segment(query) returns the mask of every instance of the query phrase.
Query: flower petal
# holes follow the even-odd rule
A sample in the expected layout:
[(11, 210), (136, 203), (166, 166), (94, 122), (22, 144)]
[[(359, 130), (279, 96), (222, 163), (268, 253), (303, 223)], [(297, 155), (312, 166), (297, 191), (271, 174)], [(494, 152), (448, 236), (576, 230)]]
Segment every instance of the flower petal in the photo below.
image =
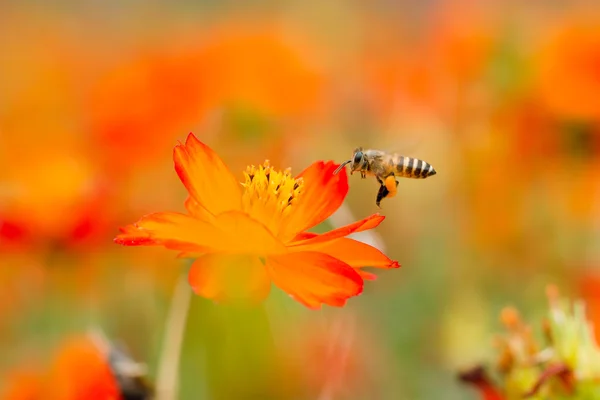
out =
[(319, 234), (312, 232), (301, 232), (295, 236), (292, 242), (300, 241), (312, 238), (318, 236)]
[(368, 267), (391, 268), (399, 268), (399, 262), (389, 259), (386, 255), (376, 248), (365, 243), (349, 238), (340, 238), (333, 241), (323, 242), (311, 245), (294, 246), (293, 251), (317, 251), (327, 254), (344, 262), (352, 267)]
[(188, 196), (184, 203), (184, 205), (189, 214), (194, 217), (208, 222), (214, 222), (214, 215), (212, 214), (196, 201), (194, 197)]
[(169, 249), (173, 249), (188, 252), (204, 252), (213, 245), (212, 238), (216, 230), (214, 226), (206, 222), (181, 213), (162, 212), (160, 213), (155, 213), (144, 216), (137, 222), (120, 229), (121, 233), (114, 240), (115, 243), (127, 246), (163, 246)]
[(327, 162), (320, 161), (314, 163), (301, 173), (298, 177), (302, 177), (304, 184), (303, 191), (299, 197), (297, 202), (286, 220), (280, 236), (284, 242), (292, 239), (295, 235), (308, 229), (318, 224), (326, 219), (340, 207), (348, 191), (348, 178), (344, 168), (337, 175), (332, 174), (339, 165), (331, 161)]
[(355, 270), (345, 263), (324, 253), (314, 252), (298, 252), (280, 256), (272, 256), (267, 258), (266, 264), (268, 272), (272, 280), (276, 285), (289, 294), (295, 299), (311, 309), (319, 309), (322, 303), (334, 306), (343, 306), (348, 298), (360, 294), (363, 288), (363, 280)]
[(230, 253), (247, 254), (255, 254), (263, 256), (274, 254), (284, 254), (288, 252), (286, 246), (280, 241), (260, 222), (248, 216), (247, 214), (240, 211), (231, 211), (217, 216), (215, 222), (218, 227), (227, 233), (219, 248), (223, 251)]
[(337, 228), (325, 233), (311, 237), (305, 233), (296, 236), (301, 239), (293, 242), (288, 246), (312, 245), (329, 241), (347, 236), (353, 233), (375, 228), (386, 218), (378, 214), (375, 214), (361, 220), (345, 226)]
[(212, 224), (187, 215), (178, 213), (158, 213), (145, 216), (138, 222), (121, 229), (122, 233), (115, 238), (116, 243), (129, 246), (152, 245), (159, 245), (184, 252), (202, 253), (211, 252), (226, 252), (232, 254), (266, 255), (273, 254), (282, 254), (287, 252), (285, 246), (280, 242), (259, 222), (250, 218), (247, 214), (239, 211), (230, 211), (215, 217)]
[(199, 258), (193, 263), (188, 276), (189, 282), (195, 293), (203, 297), (222, 302), (241, 301), (260, 302), (268, 296), (271, 283), (265, 267), (257, 257), (242, 255), (231, 255), (218, 253), (205, 255)]
[(192, 197), (203, 207), (214, 215), (228, 211), (241, 209), (241, 185), (216, 153), (190, 133), (187, 138), (185, 144), (178, 144), (174, 149), (173, 155), (176, 172)]
[(363, 270), (359, 268), (356, 268), (355, 270), (363, 279), (364, 280), (370, 280), (372, 281), (377, 279), (377, 275), (374, 274)]

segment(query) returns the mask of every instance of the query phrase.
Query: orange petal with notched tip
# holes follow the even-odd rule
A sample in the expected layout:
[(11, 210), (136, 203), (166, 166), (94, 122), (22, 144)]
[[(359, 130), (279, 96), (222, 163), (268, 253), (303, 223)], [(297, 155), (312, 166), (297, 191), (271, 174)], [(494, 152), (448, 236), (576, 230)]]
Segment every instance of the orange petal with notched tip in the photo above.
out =
[(152, 245), (161, 245), (167, 248), (186, 252), (201, 253), (224, 252), (232, 254), (253, 254), (262, 255), (287, 253), (287, 249), (261, 223), (251, 218), (247, 214), (237, 211), (229, 211), (214, 218), (214, 225), (184, 214), (167, 212), (151, 214), (144, 217), (136, 223), (121, 229), (122, 233), (115, 238), (116, 243), (129, 246)]
[(187, 138), (185, 144), (179, 144), (175, 147), (173, 155), (176, 172), (192, 197), (209, 212), (215, 215), (228, 211), (241, 209), (241, 185), (216, 153), (190, 133)]
[(303, 178), (304, 184), (303, 191), (300, 195), (293, 211), (286, 220), (280, 235), (283, 241), (291, 240), (295, 235), (320, 223), (333, 214), (341, 205), (348, 191), (348, 178), (344, 168), (336, 175), (332, 174), (339, 165), (332, 162), (326, 162), (320, 161), (314, 163), (297, 176)]
[(343, 306), (348, 298), (360, 294), (363, 288), (363, 281), (359, 274), (351, 267), (345, 263), (324, 253), (314, 252), (298, 252), (280, 256), (267, 257), (266, 264), (268, 272), (272, 280), (276, 285), (289, 294), (296, 300), (310, 308), (317, 309), (323, 304), (334, 306)]
[(350, 238), (341, 238), (331, 241), (323, 242), (312, 245), (294, 246), (293, 251), (316, 251), (324, 253), (336, 258), (344, 262), (352, 267), (361, 267), (398, 268), (399, 266), (398, 262), (390, 259), (386, 255), (376, 248), (372, 246)]
[(329, 241), (344, 237), (356, 232), (359, 232), (377, 227), (385, 218), (385, 217), (378, 214), (375, 214), (361, 220), (345, 226), (337, 228), (323, 234), (313, 236), (309, 234), (305, 233), (297, 235), (300, 240), (292, 242), (289, 246), (312, 245)]
[(258, 302), (264, 300), (270, 292), (270, 279), (263, 264), (255, 257), (243, 255), (209, 254), (198, 258), (193, 264), (189, 272), (188, 280), (195, 293), (201, 296), (218, 301), (228, 302), (234, 300), (253, 301)]

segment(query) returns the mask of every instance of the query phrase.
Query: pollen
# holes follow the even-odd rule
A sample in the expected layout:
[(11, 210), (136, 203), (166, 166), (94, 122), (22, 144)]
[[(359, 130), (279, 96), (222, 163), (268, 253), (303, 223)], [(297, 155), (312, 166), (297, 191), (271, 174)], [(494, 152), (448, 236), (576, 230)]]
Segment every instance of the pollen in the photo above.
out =
[(276, 235), (279, 231), (283, 220), (289, 214), (296, 203), (303, 189), (303, 183), (302, 178), (294, 178), (291, 174), (291, 169), (287, 169), (283, 171), (278, 171), (270, 166), (269, 160), (266, 161), (257, 167), (249, 165), (244, 173), (245, 181), (242, 185), (245, 189), (242, 198), (243, 207), (245, 212), (255, 219), (261, 222)]

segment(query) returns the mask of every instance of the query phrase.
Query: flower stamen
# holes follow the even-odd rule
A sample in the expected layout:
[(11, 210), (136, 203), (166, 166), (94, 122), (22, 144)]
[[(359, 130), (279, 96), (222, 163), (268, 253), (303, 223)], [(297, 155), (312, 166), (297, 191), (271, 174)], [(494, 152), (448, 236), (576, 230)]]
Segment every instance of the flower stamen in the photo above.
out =
[(242, 196), (242, 203), (244, 211), (257, 220), (262, 222), (274, 235), (278, 234), (283, 220), (291, 211), (303, 189), (303, 182), (302, 178), (294, 178), (291, 174), (291, 169), (287, 169), (283, 171), (274, 170), (270, 165), (269, 160), (265, 160), (265, 162), (257, 167), (253, 165), (248, 167), (244, 173), (245, 181), (242, 185), (245, 189)]

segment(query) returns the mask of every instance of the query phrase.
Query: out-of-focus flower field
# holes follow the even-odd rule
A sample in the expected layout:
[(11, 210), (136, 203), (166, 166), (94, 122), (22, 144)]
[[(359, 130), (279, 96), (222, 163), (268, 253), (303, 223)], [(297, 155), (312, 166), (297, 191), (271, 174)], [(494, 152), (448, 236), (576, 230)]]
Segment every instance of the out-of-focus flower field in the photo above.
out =
[[(121, 347), (132, 364), (125, 375), (142, 374), (158, 400), (247, 399), (491, 399), (513, 400), (512, 392), (566, 377), (561, 370), (546, 378), (542, 367), (497, 378), (497, 362), (516, 342), (496, 337), (507, 329), (526, 344), (543, 341), (550, 302), (556, 307), (556, 293), (585, 306), (588, 321), (600, 326), (600, 7), (596, 1), (436, 1), (222, 2), (80, 2), (4, 1), (0, 11), (0, 400), (64, 400), (145, 398), (120, 395), (114, 368), (100, 344)], [(351, 236), (378, 248), (401, 268), (367, 269), (363, 292), (336, 308), (336, 294), (319, 309), (311, 309), (313, 297), (289, 296), (301, 282), (292, 276), (276, 283), (259, 307), (229, 306), (187, 282), (192, 261), (160, 246), (126, 247), (114, 242), (119, 229), (155, 212), (184, 212), (188, 192), (174, 169), (173, 148), (191, 133), (218, 155), (242, 184), (246, 167), (268, 161), (275, 170), (290, 168), (295, 176), (319, 160), (343, 163), (359, 145), (414, 157), (430, 162), (438, 173), (424, 180), (399, 178), (398, 193), (376, 207), (377, 181), (347, 174), (349, 190), (337, 212), (311, 231), (322, 233), (380, 213), (386, 217), (379, 226)], [(566, 370), (600, 375), (600, 358), (592, 368), (566, 350)], [(586, 386), (586, 397), (553, 397), (545, 385), (532, 398), (599, 398)], [(203, 189), (225, 204), (231, 195), (207, 184)], [(494, 390), (481, 385), (482, 368), (494, 378)], [(593, 341), (593, 332), (580, 341)]]

